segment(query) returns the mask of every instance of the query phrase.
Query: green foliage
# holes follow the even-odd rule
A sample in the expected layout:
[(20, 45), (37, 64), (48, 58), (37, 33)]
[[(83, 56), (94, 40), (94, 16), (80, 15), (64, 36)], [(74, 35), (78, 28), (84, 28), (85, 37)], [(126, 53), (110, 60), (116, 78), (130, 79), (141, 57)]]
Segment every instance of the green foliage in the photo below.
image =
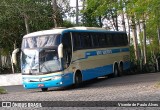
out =
[(3, 74), (12, 73), (12, 71), (11, 66), (3, 65), (5, 66), (0, 66), (0, 74)]
[(83, 13), (83, 17), (82, 21), (84, 26), (95, 27), (99, 27), (97, 20), (97, 17), (91, 16), (90, 13), (94, 10), (87, 10), (87, 11)]
[(88, 5), (86, 9), (84, 10), (82, 10), (83, 16), (82, 22), (84, 26), (95, 27), (99, 27), (100, 25), (100, 23), (98, 21), (98, 17), (101, 16), (98, 12), (97, 14), (96, 11), (95, 11), (99, 5), (100, 1), (91, 0), (87, 0), (87, 4), (89, 4), (91, 5)]
[(29, 24), (30, 32), (51, 28), (53, 26), (52, 19), (52, 9), (51, 4), (47, 3), (47, 1), (33, 0), (2, 0), (2, 2), (0, 4), (0, 41), (1, 55), (7, 55), (12, 52), (14, 48), (14, 44), (16, 43), (17, 47), (20, 47), (21, 45), (22, 36), (26, 34), (26, 29), (24, 19), (24, 17), (27, 17)]
[(74, 24), (69, 21), (65, 20), (64, 22), (63, 20), (63, 27), (69, 28), (70, 27), (74, 27), (76, 25)]
[(8, 92), (6, 90), (1, 87), (0, 88), (0, 94), (6, 94)]
[[(52, 0), (1, 0), (0, 5), (0, 55), (6, 56), (11, 55), (13, 50), (18, 47), (19, 49), (21, 46), (22, 38), (26, 33), (27, 35), (26, 28), (26, 21), (25, 21), (26, 19), (29, 27), (29, 31), (32, 32), (42, 30), (50, 29), (54, 27), (53, 15)], [(66, 14), (69, 9), (67, 6), (68, 6), (68, 0), (63, 0), (61, 4), (61, 1), (58, 1), (58, 6), (61, 8), (60, 13), (63, 17), (65, 13)], [(0, 72), (2, 73), (6, 72), (5, 73), (10, 71), (10, 68), (3, 66), (4, 67), (0, 67)], [(68, 22), (64, 21), (64, 26), (68, 27), (72, 26), (72, 24)], [(19, 70), (17, 66), (17, 70)], [(63, 6), (66, 5), (65, 7)], [(1, 65), (1, 61), (0, 63)]]
[(133, 62), (135, 62), (135, 57), (134, 50), (134, 46), (132, 44), (130, 47), (130, 60)]

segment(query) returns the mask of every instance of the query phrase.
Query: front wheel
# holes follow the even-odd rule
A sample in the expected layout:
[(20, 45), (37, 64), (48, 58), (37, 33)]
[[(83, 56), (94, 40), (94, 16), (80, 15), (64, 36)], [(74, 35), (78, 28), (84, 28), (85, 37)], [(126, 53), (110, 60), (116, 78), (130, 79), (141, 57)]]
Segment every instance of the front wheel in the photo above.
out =
[(48, 88), (42, 88), (40, 89), (44, 92), (48, 90)]
[(82, 82), (82, 75), (80, 74), (76, 74), (75, 77), (75, 87), (80, 87), (80, 86)]

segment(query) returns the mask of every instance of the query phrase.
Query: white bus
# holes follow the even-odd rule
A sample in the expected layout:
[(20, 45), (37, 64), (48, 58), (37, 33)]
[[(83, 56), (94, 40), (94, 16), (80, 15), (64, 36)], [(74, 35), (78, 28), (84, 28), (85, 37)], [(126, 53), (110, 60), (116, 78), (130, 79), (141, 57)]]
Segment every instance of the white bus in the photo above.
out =
[(58, 29), (54, 29), (36, 32), (25, 35), (23, 39), (21, 50), (21, 68), (23, 84), (24, 88), (29, 89), (40, 88), (44, 91), (47, 91), (51, 87), (62, 87), (70, 85), (78, 85), (84, 81), (92, 79), (98, 77), (108, 75), (113, 77), (116, 76), (121, 76), (123, 73), (123, 71), (129, 69), (130, 65), (130, 58), (128, 42), (126, 33), (124, 32), (107, 31), (107, 30), (101, 28), (87, 27), (74, 27), (72, 28)]

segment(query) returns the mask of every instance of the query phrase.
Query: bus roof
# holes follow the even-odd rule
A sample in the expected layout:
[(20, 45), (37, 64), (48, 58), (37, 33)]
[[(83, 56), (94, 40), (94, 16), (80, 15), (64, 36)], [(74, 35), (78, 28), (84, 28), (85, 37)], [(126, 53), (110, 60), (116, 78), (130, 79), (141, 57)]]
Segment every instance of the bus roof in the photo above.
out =
[(95, 27), (72, 27), (67, 29), (76, 30), (102, 30), (106, 31), (106, 29), (105, 28)]
[(36, 36), (47, 35), (56, 34), (60, 34), (64, 31), (65, 31), (69, 30), (67, 31), (71, 30), (71, 31), (75, 30), (79, 31), (77, 30), (82, 31), (80, 30), (84, 31), (83, 30), (93, 31), (97, 30), (98, 31), (103, 31), (114, 32), (118, 32), (116, 31), (109, 31), (103, 28), (95, 27), (75, 27), (67, 28), (62, 27), (58, 28), (54, 28), (49, 30), (44, 30), (31, 33), (28, 34), (23, 37), (24, 38), (32, 37)]
[(53, 29), (49, 30), (44, 30), (31, 33), (28, 34), (23, 37), (24, 38), (32, 37), (37, 36), (46, 35), (57, 34), (61, 34), (63, 30), (66, 30), (64, 29)]

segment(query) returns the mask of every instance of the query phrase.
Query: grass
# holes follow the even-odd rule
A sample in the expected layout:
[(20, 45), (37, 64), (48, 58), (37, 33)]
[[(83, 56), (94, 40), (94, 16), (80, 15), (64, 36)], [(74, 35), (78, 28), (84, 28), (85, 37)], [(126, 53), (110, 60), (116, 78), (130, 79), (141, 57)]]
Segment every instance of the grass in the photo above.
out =
[(0, 88), (0, 94), (6, 94), (8, 92), (6, 90), (1, 87)]

